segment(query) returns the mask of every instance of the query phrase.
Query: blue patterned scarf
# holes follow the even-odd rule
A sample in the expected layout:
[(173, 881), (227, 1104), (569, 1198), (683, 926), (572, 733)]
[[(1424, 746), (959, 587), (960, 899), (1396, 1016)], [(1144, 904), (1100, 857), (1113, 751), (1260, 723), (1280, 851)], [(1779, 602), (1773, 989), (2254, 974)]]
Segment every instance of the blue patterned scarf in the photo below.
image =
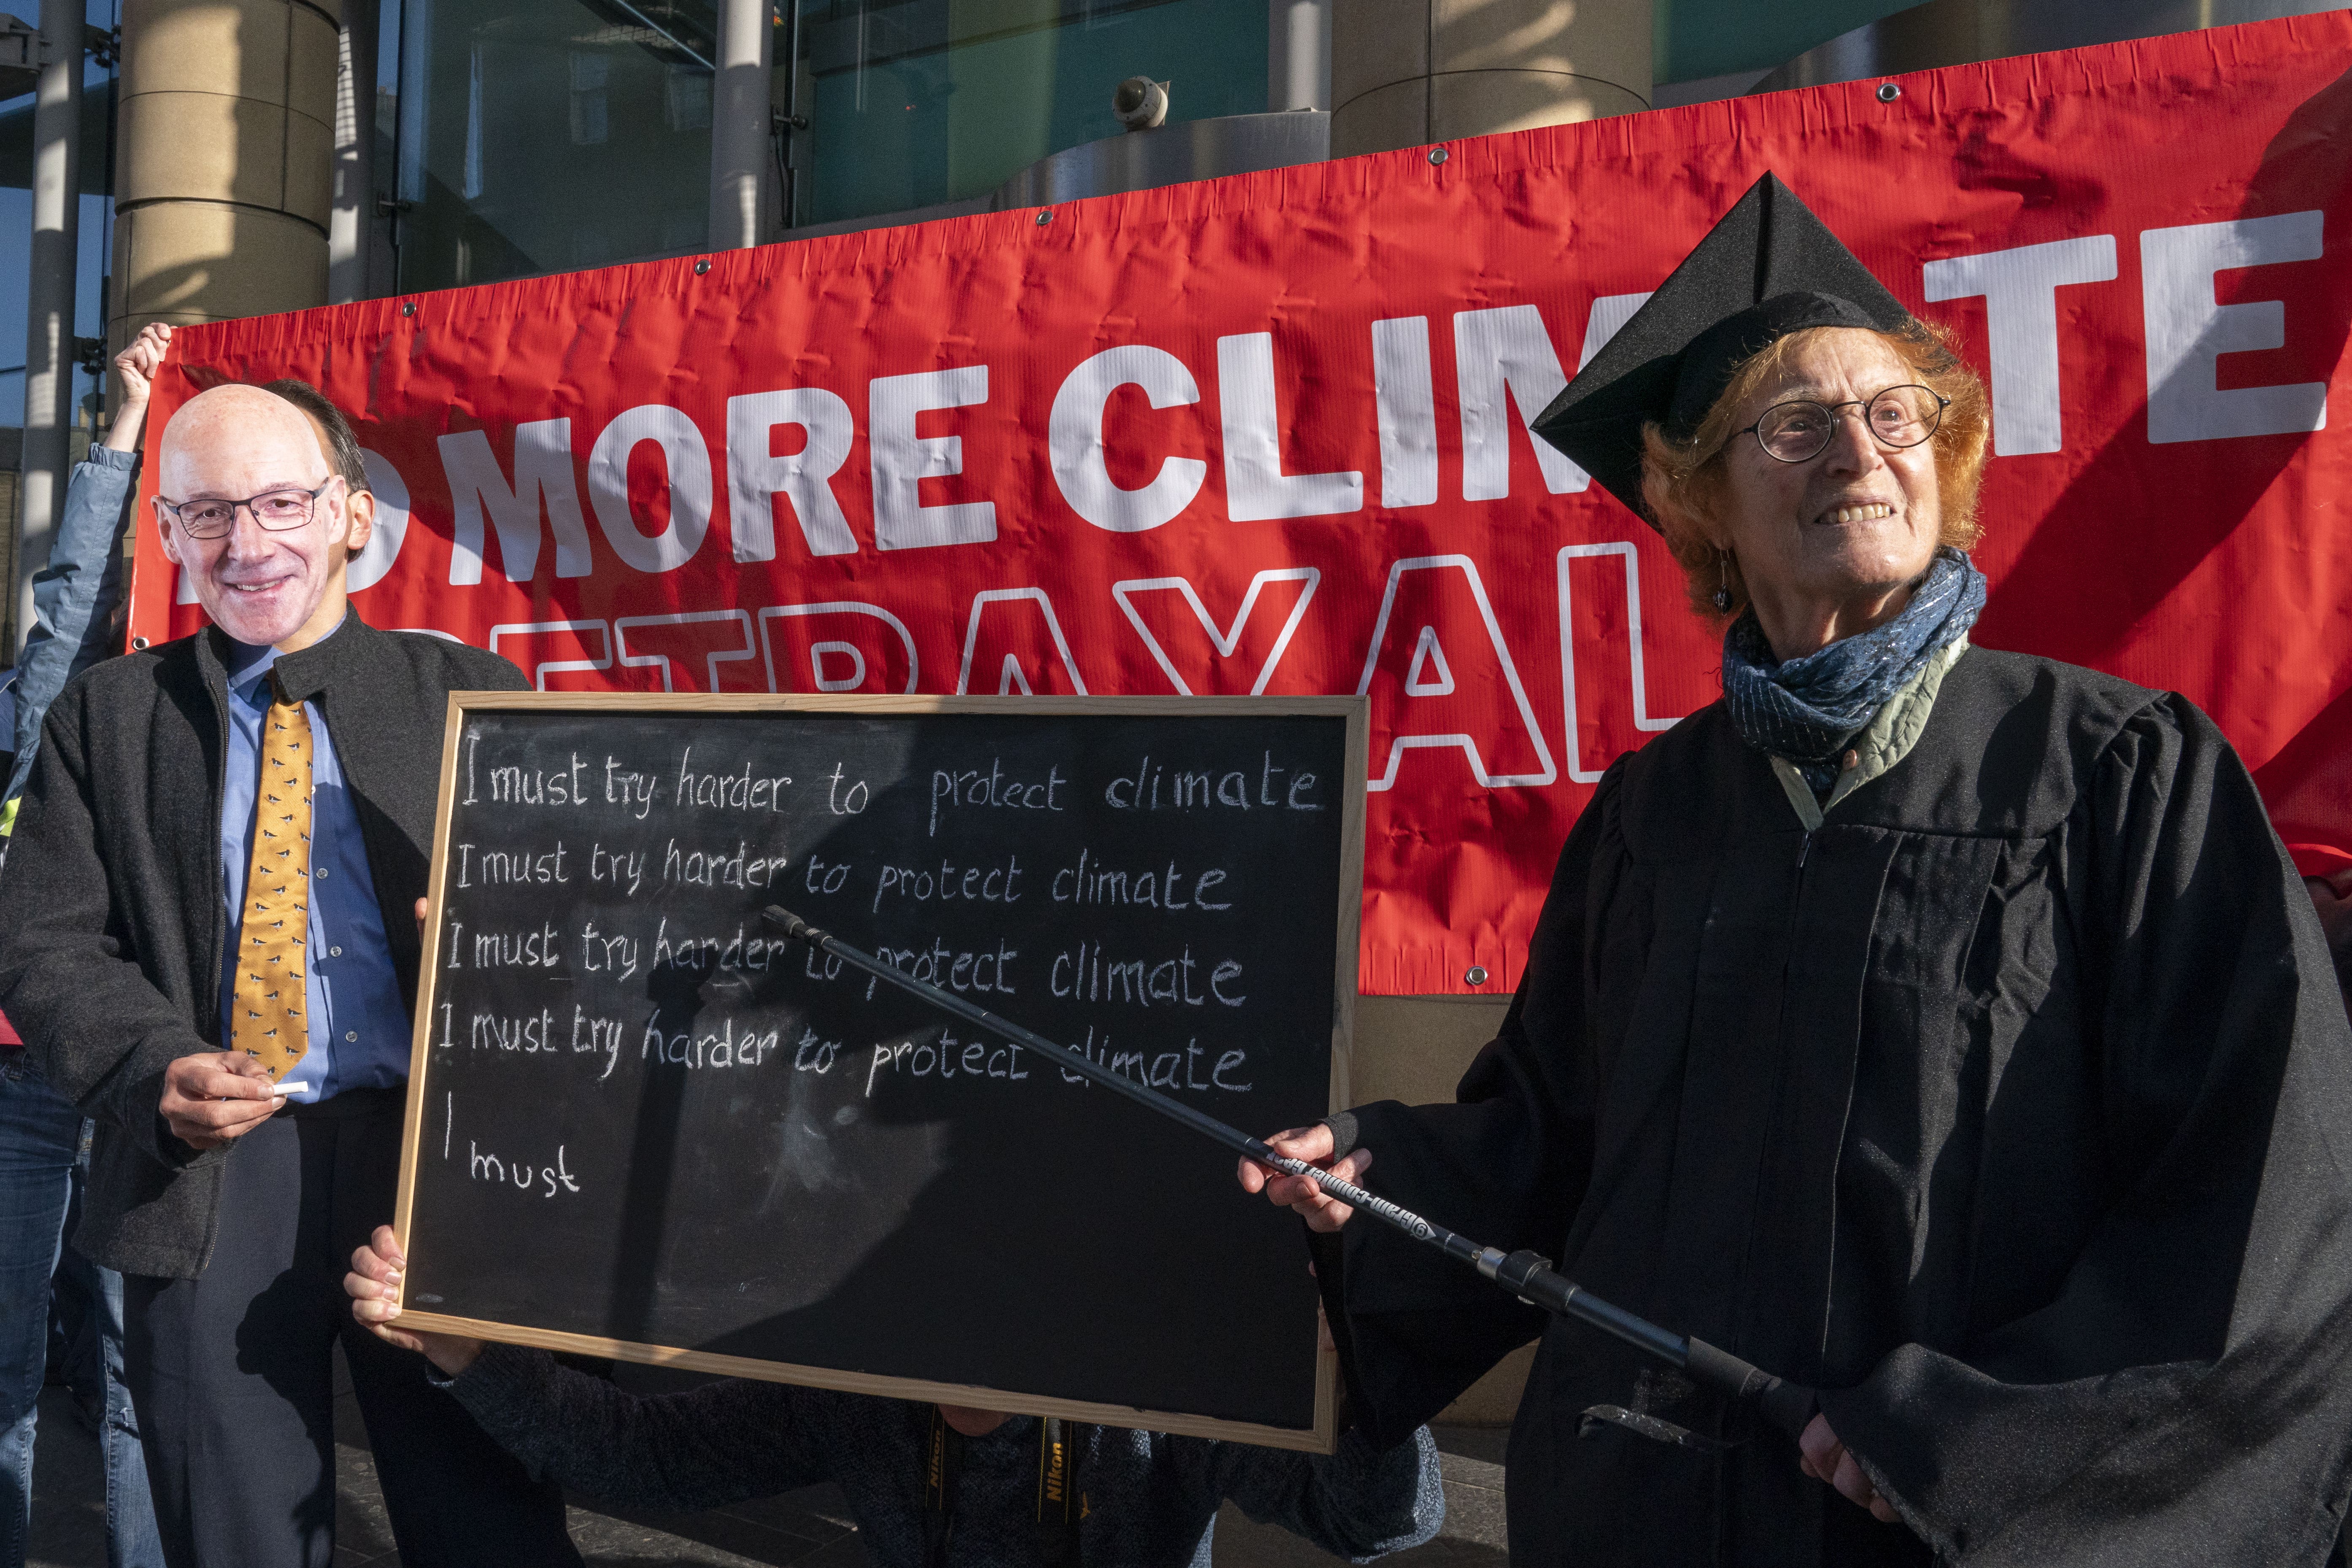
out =
[(1959, 550), (1941, 546), (1902, 613), (1874, 630), (1843, 638), (1811, 655), (1782, 663), (1777, 658), (1751, 606), (1727, 631), (1722, 674), (1726, 700), (1738, 732), (1750, 746), (1794, 763), (1820, 799), (1836, 781), (1842, 753), (1886, 701), (1917, 678), (1931, 657), (1968, 632), (1986, 603), (1986, 581)]

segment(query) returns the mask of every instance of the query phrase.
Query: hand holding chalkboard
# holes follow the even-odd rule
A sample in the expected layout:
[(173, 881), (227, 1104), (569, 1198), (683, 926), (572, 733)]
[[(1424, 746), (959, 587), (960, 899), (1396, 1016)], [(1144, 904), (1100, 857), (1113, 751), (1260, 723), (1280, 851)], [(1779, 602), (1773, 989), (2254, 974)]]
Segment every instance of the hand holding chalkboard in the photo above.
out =
[(469, 1368), (483, 1348), (483, 1341), (454, 1334), (417, 1331), (395, 1324), (401, 1314), (398, 1298), (405, 1260), (392, 1226), (378, 1226), (367, 1244), (354, 1250), (344, 1283), (345, 1294), (352, 1300), (353, 1319), (386, 1342), (424, 1355), (446, 1376), (457, 1377)]
[(932, 1398), (1317, 1446), (1328, 1441), (1330, 1367), (1314, 1353), (1314, 1303), (1288, 1222), (1234, 1202), (1213, 1158), (1012, 1033), (948, 1019), (761, 924), (768, 903), (856, 928), (887, 964), (1033, 1026), (1122, 1081), (1147, 1085), (1218, 1121), (1308, 1121), (1336, 1105), (1353, 982), (1360, 855), (1360, 705), (1349, 700), (1055, 702), (480, 695), (454, 704), (404, 1173), (404, 1323)]

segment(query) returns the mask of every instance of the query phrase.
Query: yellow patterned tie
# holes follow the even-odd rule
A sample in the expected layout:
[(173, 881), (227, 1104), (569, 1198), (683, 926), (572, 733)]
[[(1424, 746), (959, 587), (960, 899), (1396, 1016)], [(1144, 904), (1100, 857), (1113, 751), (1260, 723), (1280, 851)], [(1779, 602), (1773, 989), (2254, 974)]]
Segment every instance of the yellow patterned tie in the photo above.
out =
[(257, 805), (233, 998), (232, 1046), (257, 1058), (277, 1080), (308, 1053), (305, 981), (312, 775), (310, 730), (303, 704), (288, 700), (273, 669), (269, 678), (274, 700), (264, 719), (257, 786)]

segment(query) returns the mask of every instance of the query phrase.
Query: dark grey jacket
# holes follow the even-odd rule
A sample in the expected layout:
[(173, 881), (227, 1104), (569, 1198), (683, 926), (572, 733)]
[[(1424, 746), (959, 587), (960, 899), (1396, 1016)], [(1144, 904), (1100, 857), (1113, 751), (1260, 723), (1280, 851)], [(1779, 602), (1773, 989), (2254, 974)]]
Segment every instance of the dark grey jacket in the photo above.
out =
[[(226, 638), (213, 630), (100, 665), (68, 685), (50, 709), (0, 884), (0, 1005), (47, 1082), (99, 1122), (77, 1247), (99, 1263), (129, 1273), (192, 1279), (205, 1268), (214, 1245), (222, 1169), (236, 1146), (200, 1154), (170, 1134), (159, 1113), (163, 1070), (174, 1058), (220, 1048), (219, 984), (227, 924), (219, 854), (221, 799), (227, 734)], [(320, 704), (358, 810), (369, 865), (404, 997), (413, 1010), (420, 949), (413, 904), (425, 890), (448, 692), (522, 688), (520, 673), (499, 657), (432, 637), (371, 629), (352, 612), (332, 637), (277, 663), (290, 695)]]

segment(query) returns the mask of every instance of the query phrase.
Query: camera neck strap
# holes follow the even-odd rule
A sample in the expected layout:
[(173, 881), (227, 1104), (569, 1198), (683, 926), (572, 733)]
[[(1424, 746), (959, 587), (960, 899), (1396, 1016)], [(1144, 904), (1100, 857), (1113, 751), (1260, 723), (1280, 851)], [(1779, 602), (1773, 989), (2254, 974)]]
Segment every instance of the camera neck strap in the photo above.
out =
[[(1039, 1419), (1033, 1520), (1042, 1568), (1079, 1568), (1080, 1525), (1089, 1510), (1077, 1473), (1087, 1427), (1053, 1416)], [(932, 1405), (924, 1453), (924, 1527), (926, 1568), (946, 1568), (954, 1529), (956, 1499), (963, 1468), (967, 1439), (950, 1426), (936, 1405)]]

